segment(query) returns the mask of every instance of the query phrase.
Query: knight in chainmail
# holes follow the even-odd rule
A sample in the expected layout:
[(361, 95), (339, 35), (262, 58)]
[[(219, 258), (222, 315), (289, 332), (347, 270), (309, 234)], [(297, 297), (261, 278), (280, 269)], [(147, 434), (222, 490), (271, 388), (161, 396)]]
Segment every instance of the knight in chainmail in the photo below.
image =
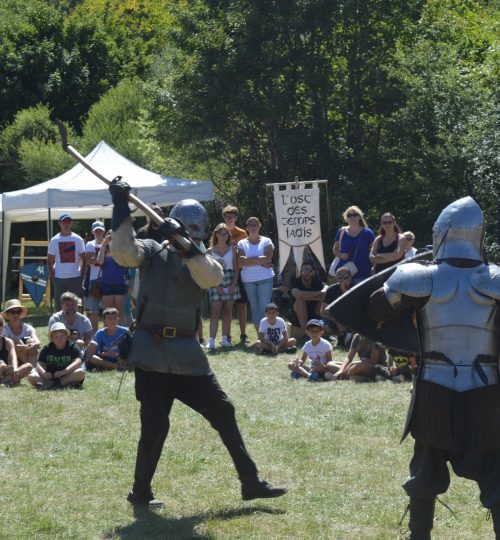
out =
[(199, 322), (203, 289), (220, 284), (223, 273), (220, 264), (211, 257), (201, 253), (195, 240), (203, 240), (208, 232), (208, 218), (205, 210), (199, 202), (192, 200), (178, 202), (160, 229), (166, 240), (160, 243), (152, 239), (135, 239), (127, 199), (131, 187), (117, 178), (110, 187), (113, 203), (113, 257), (123, 266), (140, 268), (141, 277), (137, 303), (137, 321), (127, 362), (134, 368), (136, 397), (140, 404), (141, 431), (137, 454), (133, 488), (126, 499), (133, 504), (153, 506), (163, 504), (153, 496), (151, 484), (169, 428), (169, 414), (174, 400), (178, 399), (204, 416), (219, 434), (233, 461), (240, 480), (243, 500), (278, 497), (286, 493), (286, 489), (272, 486), (259, 478), (257, 469), (245, 446), (236, 422), (234, 407), (220, 386), (196, 337)]
[(410, 497), (410, 540), (426, 540), (431, 538), (436, 496), (448, 490), (450, 479), (447, 463), (451, 464), (456, 475), (477, 481), (481, 503), (491, 511), (496, 538), (500, 538), (500, 414), (498, 307), (500, 296), (500, 266), (483, 263), (484, 218), (481, 210), (473, 198), (467, 197), (456, 201), (444, 209), (436, 221), (433, 231), (434, 261), (430, 264), (411, 263), (399, 266), (381, 288), (372, 295), (368, 308), (369, 315), (375, 320), (382, 321), (395, 317), (402, 309), (412, 308), (416, 310), (422, 353), (421, 361), (403, 438), (410, 432), (415, 440), (414, 452), (410, 465), (410, 476), (402, 486)]

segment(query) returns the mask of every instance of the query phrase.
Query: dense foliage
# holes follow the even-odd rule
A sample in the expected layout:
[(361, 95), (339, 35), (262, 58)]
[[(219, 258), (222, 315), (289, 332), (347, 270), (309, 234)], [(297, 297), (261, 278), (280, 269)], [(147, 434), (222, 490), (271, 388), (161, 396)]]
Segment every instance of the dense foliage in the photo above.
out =
[[(469, 193), (478, 199), (487, 214), (489, 248), (494, 254), (500, 241), (499, 169), (498, 28), (500, 10), (495, 0), (351, 0), (199, 0), (162, 3), (152, 0), (89, 0), (57, 2), (48, 0), (5, 0), (0, 9), (0, 189), (4, 191), (40, 182), (64, 170), (69, 162), (57, 147), (57, 136), (50, 123), (57, 115), (73, 129), (75, 140), (86, 152), (102, 138), (142, 165), (170, 175), (214, 179), (218, 196), (217, 206), (236, 201), (245, 215), (258, 214), (272, 227), (271, 201), (264, 185), (270, 182), (322, 178), (328, 179), (334, 229), (340, 222), (340, 213), (347, 204), (358, 204), (367, 212), (370, 224), (377, 228), (379, 214), (392, 210), (404, 228), (416, 231), (418, 246), (429, 242), (431, 225), (440, 209), (452, 199)], [(331, 242), (330, 231), (324, 231), (325, 243)], [(326, 204), (322, 223), (327, 223)]]

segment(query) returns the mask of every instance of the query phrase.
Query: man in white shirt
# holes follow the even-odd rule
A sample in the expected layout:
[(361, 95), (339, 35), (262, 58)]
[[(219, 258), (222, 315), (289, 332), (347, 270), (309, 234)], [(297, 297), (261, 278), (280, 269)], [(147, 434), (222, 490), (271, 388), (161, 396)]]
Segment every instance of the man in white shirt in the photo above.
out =
[(52, 325), (57, 322), (62, 322), (70, 332), (70, 340), (76, 343), (82, 349), (88, 346), (93, 336), (92, 326), (90, 320), (84, 315), (78, 311), (77, 296), (71, 292), (67, 291), (62, 294), (59, 300), (61, 306), (61, 310), (53, 314), (50, 318), (48, 324), (49, 332)]
[(49, 241), (47, 260), (49, 274), (52, 280), (54, 297), (57, 304), (57, 309), (61, 308), (59, 302), (62, 294), (66, 291), (73, 292), (77, 297), (82, 297), (82, 284), (85, 273), (86, 266), (85, 255), (85, 247), (83, 239), (78, 235), (71, 231), (72, 223), (72, 217), (67, 213), (63, 213), (59, 218), (58, 223), (61, 231)]

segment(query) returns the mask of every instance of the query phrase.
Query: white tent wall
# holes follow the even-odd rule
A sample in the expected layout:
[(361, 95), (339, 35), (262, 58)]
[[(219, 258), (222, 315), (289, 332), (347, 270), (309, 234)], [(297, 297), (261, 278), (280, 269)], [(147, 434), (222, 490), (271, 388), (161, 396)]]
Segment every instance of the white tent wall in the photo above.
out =
[[(5, 298), (7, 271), (9, 257), (10, 235), (12, 223), (39, 221), (57, 220), (59, 215), (64, 212), (70, 213), (74, 220), (83, 219), (110, 218), (112, 211), (112, 204), (107, 185), (96, 177), (81, 165), (77, 164), (73, 168), (56, 178), (25, 189), (2, 194), (0, 201), (0, 212), (3, 217), (2, 238), (2, 302)], [(132, 192), (147, 204), (155, 203), (161, 206), (174, 204), (183, 199), (190, 198), (200, 201), (214, 201), (214, 190), (212, 181), (184, 180), (163, 176), (144, 169), (122, 156), (102, 140), (86, 158), (93, 167), (110, 180), (119, 174), (132, 188)], [(48, 235), (51, 227), (47, 226)]]

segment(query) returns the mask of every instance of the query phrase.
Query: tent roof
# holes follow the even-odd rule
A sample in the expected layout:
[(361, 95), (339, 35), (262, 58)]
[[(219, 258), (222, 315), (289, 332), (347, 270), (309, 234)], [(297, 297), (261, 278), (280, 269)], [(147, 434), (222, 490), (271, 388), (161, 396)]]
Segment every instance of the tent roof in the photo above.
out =
[[(107, 186), (79, 163), (60, 176), (37, 185), (21, 190), (4, 193), (1, 201), (2, 209), (11, 221), (24, 221), (47, 220), (47, 208), (52, 210), (52, 219), (57, 219), (59, 211), (71, 212), (74, 218), (108, 217), (111, 213), (111, 199)], [(193, 198), (201, 201), (214, 200), (213, 185), (211, 181), (183, 180), (160, 175), (144, 169), (121, 155), (102, 140), (86, 158), (93, 167), (110, 180), (119, 174), (132, 187), (132, 191), (144, 202), (165, 205), (173, 204), (185, 198)]]
[[(62, 212), (69, 212), (74, 219), (90, 219), (110, 217), (112, 212), (111, 199), (107, 185), (78, 163), (71, 169), (58, 177), (26, 189), (4, 193), (0, 196), (0, 220), (2, 220), (2, 262), (1, 266), (2, 282), (2, 300), (5, 296), (6, 279), (9, 251), (11, 223), (56, 220)], [(213, 182), (209, 181), (182, 180), (156, 174), (140, 167), (117, 152), (102, 140), (85, 159), (106, 178), (112, 179), (119, 175), (132, 187), (132, 192), (145, 203), (155, 203), (162, 206), (173, 204), (183, 199), (192, 198), (201, 201), (214, 200)], [(50, 226), (46, 228), (49, 235)]]

